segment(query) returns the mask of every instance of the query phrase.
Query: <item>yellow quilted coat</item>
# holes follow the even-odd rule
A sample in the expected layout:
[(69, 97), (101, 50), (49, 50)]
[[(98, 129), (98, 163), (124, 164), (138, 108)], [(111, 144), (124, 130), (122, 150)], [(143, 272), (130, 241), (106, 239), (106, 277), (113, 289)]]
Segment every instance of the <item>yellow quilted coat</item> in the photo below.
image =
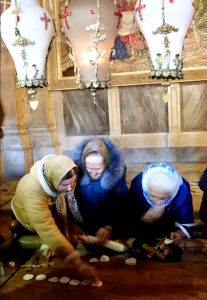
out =
[[(63, 177), (76, 165), (69, 157), (61, 155), (49, 155), (34, 164), (30, 170), (30, 173), (26, 174), (19, 182), (14, 196), (11, 203), (13, 212), (18, 221), (27, 229), (30, 231), (35, 231), (44, 243), (48, 245), (51, 250), (57, 255), (64, 259), (68, 255), (74, 250), (73, 246), (70, 243), (64, 236), (56, 225), (49, 208), (48, 205), (52, 198), (57, 196), (57, 193), (52, 189), (50, 183), (56, 190)], [(43, 164), (46, 173), (47, 181), (43, 175)]]

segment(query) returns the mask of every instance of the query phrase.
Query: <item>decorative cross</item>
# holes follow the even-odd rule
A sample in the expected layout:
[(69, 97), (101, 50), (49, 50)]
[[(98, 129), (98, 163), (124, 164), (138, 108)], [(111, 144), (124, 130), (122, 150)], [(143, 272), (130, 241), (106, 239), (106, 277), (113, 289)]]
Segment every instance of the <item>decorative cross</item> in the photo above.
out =
[(68, 6), (65, 6), (63, 13), (61, 16), (62, 19), (64, 19), (66, 27), (68, 30), (70, 28), (68, 23), (67, 18), (69, 16), (71, 16), (71, 12), (69, 11)]
[(142, 0), (139, 0), (139, 2), (138, 6), (135, 11), (136, 12), (138, 12), (141, 22), (142, 20), (143, 22), (142, 9), (146, 8), (146, 6), (144, 3), (143, 5), (141, 4)]
[(41, 21), (44, 21), (45, 23), (45, 29), (46, 31), (48, 27), (48, 23), (50, 22), (50, 20), (47, 16), (46, 13), (44, 13), (44, 17), (40, 17)]
[(20, 16), (19, 15), (22, 11), (21, 12), (21, 8), (18, 4), (18, 7), (16, 4), (14, 11), (13, 9), (12, 14), (15, 14), (16, 18), (16, 22), (19, 22), (20, 20)]
[(91, 9), (90, 12), (90, 14), (95, 14), (97, 12), (95, 10)]

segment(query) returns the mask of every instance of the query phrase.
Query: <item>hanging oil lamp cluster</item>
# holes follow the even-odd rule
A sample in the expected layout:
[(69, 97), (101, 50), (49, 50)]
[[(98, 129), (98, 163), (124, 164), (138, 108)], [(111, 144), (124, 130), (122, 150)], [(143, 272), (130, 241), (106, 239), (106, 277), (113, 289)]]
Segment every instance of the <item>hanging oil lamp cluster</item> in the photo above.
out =
[(72, 0), (64, 4), (66, 5), (62, 8), (61, 17), (63, 31), (68, 39), (72, 48), (74, 54), (74, 58), (76, 81), (78, 88), (86, 88), (91, 89), (94, 102), (96, 104), (96, 89), (103, 88), (110, 86), (110, 82), (109, 59), (116, 35), (118, 30), (119, 20), (121, 16), (117, 8), (112, 0), (86, 0), (82, 1), (78, 0)]
[(46, 61), (48, 50), (52, 37), (54, 34), (54, 28), (52, 19), (48, 12), (38, 5), (36, 0), (12, 0), (9, 8), (2, 13), (1, 18), (1, 32), (2, 38), (13, 59), (15, 66), (17, 79), (16, 88), (28, 88), (28, 93), (30, 106), (34, 110), (37, 108), (38, 102), (35, 97), (37, 92), (35, 88), (47, 86), (46, 77)]
[[(74, 62), (77, 87), (90, 89), (93, 100), (96, 105), (96, 89), (110, 87), (110, 80), (109, 59), (113, 45), (119, 29), (120, 19), (122, 15), (117, 7), (125, 6), (126, 2), (130, 2), (133, 0), (68, 0), (65, 4), (61, 11), (61, 23), (62, 29), (67, 38), (72, 49)], [(35, 98), (37, 87), (42, 87), (47, 85), (45, 78), (46, 74), (45, 67), (48, 50), (54, 31), (52, 19), (48, 12), (38, 5), (36, 0), (12, 0), (11, 5), (1, 16), (1, 27), (2, 37), (14, 61), (17, 75), (17, 87), (29, 87), (28, 94), (34, 107), (39, 103)], [(147, 43), (149, 49), (151, 64), (151, 71), (149, 77), (166, 80), (163, 82), (164, 90), (163, 98), (166, 103), (168, 99), (168, 88), (170, 84), (170, 79), (180, 79), (183, 77), (182, 70), (182, 51), (186, 34), (192, 20), (194, 13), (194, 5), (193, 0), (187, 0), (183, 1), (177, 0), (137, 0), (135, 6), (134, 12), (136, 21)]]

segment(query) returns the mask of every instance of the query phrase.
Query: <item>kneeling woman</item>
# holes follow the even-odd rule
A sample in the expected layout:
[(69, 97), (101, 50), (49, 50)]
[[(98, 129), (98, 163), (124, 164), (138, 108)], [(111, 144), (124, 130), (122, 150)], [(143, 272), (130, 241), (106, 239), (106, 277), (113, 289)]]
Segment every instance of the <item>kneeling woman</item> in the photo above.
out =
[[(126, 168), (120, 150), (113, 142), (106, 138), (100, 138), (96, 137), (83, 140), (76, 148), (72, 154), (72, 157), (79, 167), (80, 173), (79, 180), (75, 191), (75, 195), (78, 202), (78, 206), (80, 213), (82, 216), (82, 221), (76, 219), (74, 220), (84, 233), (96, 236), (97, 242), (100, 244), (104, 244), (107, 239), (116, 237), (118, 234), (117, 230), (122, 206), (128, 193), (128, 189), (125, 177), (125, 170)], [(76, 235), (77, 239), (80, 234)]]
[[(74, 190), (76, 184), (78, 167), (75, 164), (69, 157), (61, 155), (48, 155), (41, 160), (36, 162), (28, 174), (25, 175), (19, 182), (17, 186), (16, 192), (12, 200), (12, 210), (16, 218), (24, 228), (31, 232), (36, 232), (42, 241), (44, 243), (58, 256), (64, 260), (65, 266), (66, 268), (71, 267), (76, 268), (79, 273), (93, 282), (97, 281), (96, 273), (94, 269), (83, 262), (77, 250), (76, 252), (69, 240), (68, 222), (67, 213), (69, 209), (69, 204), (64, 196), (70, 189)], [(54, 207), (54, 216), (52, 213), (50, 207)], [(59, 226), (55, 225), (59, 222)]]
[(144, 169), (143, 173), (138, 174), (132, 181), (129, 192), (128, 207), (129, 211), (128, 216), (129, 220), (130, 234), (133, 235), (144, 238), (161, 237), (168, 237), (173, 240), (176, 244), (180, 243), (183, 238), (186, 237), (190, 238), (190, 228), (193, 224), (194, 220), (193, 214), (192, 197), (189, 184), (185, 179), (181, 177), (175, 168), (171, 165), (167, 163), (156, 162), (151, 164)]

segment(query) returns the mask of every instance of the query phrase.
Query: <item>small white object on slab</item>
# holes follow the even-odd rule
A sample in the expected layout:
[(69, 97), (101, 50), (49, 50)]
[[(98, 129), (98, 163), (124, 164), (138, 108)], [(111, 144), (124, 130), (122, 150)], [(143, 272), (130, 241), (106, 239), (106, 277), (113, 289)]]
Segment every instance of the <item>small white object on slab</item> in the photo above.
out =
[(38, 274), (35, 279), (38, 281), (42, 281), (46, 279), (46, 275), (44, 274)]
[(100, 257), (100, 261), (103, 262), (108, 262), (110, 260), (109, 256), (105, 255), (103, 255)]
[(59, 281), (58, 277), (55, 276), (50, 278), (49, 277), (48, 282), (50, 282), (54, 283)]
[(168, 245), (169, 244), (173, 243), (173, 240), (169, 239), (165, 239), (164, 242), (164, 244)]
[(93, 263), (98, 262), (99, 262), (99, 259), (95, 258), (91, 258), (90, 260), (89, 258), (89, 262)]
[(130, 257), (132, 258), (127, 258), (125, 261), (125, 263), (126, 265), (135, 266), (137, 262), (136, 258)]
[(101, 287), (103, 285), (102, 281), (98, 281), (97, 283), (92, 283), (91, 286), (96, 287)]
[(71, 279), (73, 280), (70, 280), (69, 284), (73, 286), (77, 286), (80, 285), (80, 281), (76, 279)]
[(15, 265), (16, 265), (14, 261), (10, 261), (9, 264), (10, 267), (15, 267)]
[(65, 284), (69, 282), (70, 280), (70, 278), (66, 276), (64, 276), (60, 278), (59, 281), (61, 283)]
[(26, 274), (23, 276), (23, 280), (27, 280), (26, 281), (30, 280), (35, 276), (32, 274), (28, 274), (30, 273)]
[(79, 283), (84, 286), (90, 285), (90, 281), (87, 279), (83, 280)]

